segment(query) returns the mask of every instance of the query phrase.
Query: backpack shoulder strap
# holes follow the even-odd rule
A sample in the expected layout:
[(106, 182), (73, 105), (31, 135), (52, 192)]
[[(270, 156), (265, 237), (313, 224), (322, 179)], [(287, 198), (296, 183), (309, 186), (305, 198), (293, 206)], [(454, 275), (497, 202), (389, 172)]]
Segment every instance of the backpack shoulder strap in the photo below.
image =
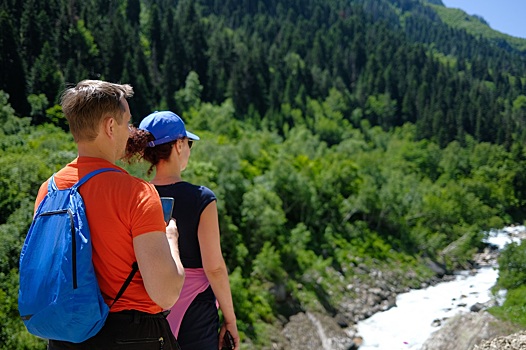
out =
[(132, 265), (132, 270), (125, 281), (121, 287), (121, 288), (110, 306), (110, 309), (119, 299), (121, 297), (133, 278), (135, 274), (138, 270), (138, 264), (139, 263), (135, 262)]
[[(103, 172), (107, 172), (111, 171), (120, 172), (120, 170), (119, 169), (111, 168), (100, 168), (89, 173), (82, 178), (75, 184), (70, 188), (75, 189), (77, 189), (83, 184), (91, 178), (96, 175)], [(50, 178), (48, 182), (48, 193), (59, 190), (54, 179), (54, 177), (56, 174), (55, 172)]]
[(107, 172), (111, 171), (120, 172), (120, 170), (119, 169), (111, 168), (99, 168), (101, 169), (97, 169), (89, 173), (82, 178), (75, 184), (72, 187), (72, 189), (77, 189), (83, 184), (94, 176), (98, 174), (103, 172)]
[[(124, 282), (112, 303), (110, 306), (110, 308), (118, 301), (125, 291), (132, 280), (134, 276), (138, 270), (138, 265), (136, 261), (132, 265), (132, 270)], [(112, 171), (116, 172), (120, 172), (120, 169), (110, 168), (100, 168), (89, 173), (82, 178), (74, 185), (72, 187), (73, 190), (78, 190), (78, 188), (94, 176), (103, 172), (108, 172)]]
[(58, 187), (57, 187), (55, 182), (54, 177), (56, 173), (50, 177), (50, 178), (48, 182), (48, 193), (59, 190), (58, 189)]

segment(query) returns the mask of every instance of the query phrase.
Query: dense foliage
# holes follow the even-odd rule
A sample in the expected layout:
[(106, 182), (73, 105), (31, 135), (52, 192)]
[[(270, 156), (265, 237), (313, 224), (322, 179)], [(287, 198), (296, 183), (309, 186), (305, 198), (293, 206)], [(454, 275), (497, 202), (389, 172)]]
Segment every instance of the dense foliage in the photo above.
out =
[[(273, 131), (256, 130), (233, 120), (233, 105), (228, 102), (220, 106), (204, 103), (186, 115), (189, 126), (203, 137), (194, 148), (190, 166), (185, 175), (188, 180), (208, 184), (218, 195), (224, 253), (230, 270), (235, 304), (244, 337), (258, 344), (264, 343), (264, 329), (295, 310), (307, 309), (324, 311), (349, 296), (345, 288), (354, 273), (352, 268), (360, 261), (417, 270), (421, 256), (426, 255), (453, 268), (466, 265), (481, 240), (477, 234), (492, 227), (500, 227), (509, 220), (518, 200), (513, 184), (520, 178), (524, 161), (500, 146), (466, 140), (467, 147), (454, 142), (443, 149), (431, 141), (417, 141), (414, 125), (409, 124), (387, 133), (378, 127), (345, 128), (342, 142), (330, 147), (315, 134), (302, 125), (291, 128), (284, 137)], [(27, 347), (35, 340), (27, 335), (18, 319), (16, 308), (17, 261), (22, 241), (30, 221), (33, 199), (39, 185), (47, 177), (75, 156), (74, 144), (68, 134), (49, 124), (31, 127), (28, 119), (20, 119), (4, 104), (2, 140), (0, 210), (3, 221), (0, 226), (0, 248), (1, 288), (4, 299), (2, 312), (10, 322), (2, 325), (0, 336), (8, 349)], [(309, 101), (317, 119), (323, 120), (336, 113), (334, 101)], [(145, 164), (127, 167), (134, 175), (145, 176)], [(279, 288), (286, 290), (286, 298), (281, 300), (276, 292)], [(340, 94), (333, 91), (333, 100)], [(417, 281), (404, 281), (409, 285)]]
[(524, 300), (526, 296), (526, 244), (523, 240), (522, 242), (508, 244), (503, 250), (498, 260), (499, 266), (499, 276), (496, 284), (493, 289), (495, 293), (506, 292), (506, 300), (502, 305), (494, 307), (490, 310), (491, 313), (505, 320), (518, 324), (522, 327), (526, 327), (526, 308), (524, 304)]
[[(346, 288), (358, 264), (415, 271), (422, 279), (430, 276), (423, 259), (432, 259), (451, 269), (467, 267), (484, 231), (524, 219), (526, 192), (524, 125), (526, 118), (526, 56), (519, 46), (454, 28), (441, 21), (445, 7), (410, 0), (376, 1), (310, 0), (294, 1), (130, 0), (42, 1), (0, 0), (0, 66), (0, 178), (0, 319), (0, 349), (43, 349), (42, 342), (26, 333), (16, 311), (19, 251), (31, 219), (33, 201), (40, 183), (76, 156), (75, 147), (57, 102), (64, 85), (89, 77), (131, 83), (137, 92), (130, 102), (134, 123), (154, 109), (171, 109), (182, 115), (189, 129), (202, 137), (193, 150), (185, 179), (208, 186), (217, 194), (224, 253), (230, 272), (236, 312), (245, 345), (255, 348), (267, 346), (270, 330), (299, 309), (333, 313), (341, 301), (352, 296)], [(133, 175), (145, 177), (145, 164), (125, 166)], [(418, 279), (402, 279), (400, 283), (417, 288)]]

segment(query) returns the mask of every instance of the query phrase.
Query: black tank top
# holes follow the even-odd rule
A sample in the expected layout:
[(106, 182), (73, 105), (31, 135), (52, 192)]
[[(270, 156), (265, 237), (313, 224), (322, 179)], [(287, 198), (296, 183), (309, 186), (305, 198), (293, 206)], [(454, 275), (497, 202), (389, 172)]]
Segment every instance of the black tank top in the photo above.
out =
[(201, 213), (212, 201), (216, 200), (215, 194), (207, 187), (194, 185), (187, 182), (179, 182), (169, 185), (155, 186), (158, 192), (161, 197), (173, 197), (175, 201), (174, 205), (173, 216), (176, 220), (179, 233), (179, 250), (182, 263), (185, 268), (203, 268), (200, 249), (198, 238), (198, 227), (200, 220)]

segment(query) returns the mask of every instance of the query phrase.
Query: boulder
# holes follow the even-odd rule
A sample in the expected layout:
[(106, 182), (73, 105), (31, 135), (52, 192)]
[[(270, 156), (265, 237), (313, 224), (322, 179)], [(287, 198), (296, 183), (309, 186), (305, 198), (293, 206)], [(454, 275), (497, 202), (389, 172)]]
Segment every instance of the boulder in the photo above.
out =
[(500, 326), (501, 322), (487, 312), (479, 312), (477, 313), (471, 312), (457, 315), (445, 321), (444, 325), (438, 330), (431, 334), (430, 338), (423, 344), (421, 350), (470, 350), (476, 345), (480, 343), (484, 340), (488, 340), (497, 336), (505, 334), (507, 328)]
[(291, 349), (314, 349), (337, 350), (344, 350), (357, 349), (359, 339), (352, 339), (355, 338), (350, 330), (346, 331), (341, 328), (334, 318), (324, 314), (308, 312), (306, 313), (299, 313), (291, 317), (283, 330), (283, 334), (287, 339)]

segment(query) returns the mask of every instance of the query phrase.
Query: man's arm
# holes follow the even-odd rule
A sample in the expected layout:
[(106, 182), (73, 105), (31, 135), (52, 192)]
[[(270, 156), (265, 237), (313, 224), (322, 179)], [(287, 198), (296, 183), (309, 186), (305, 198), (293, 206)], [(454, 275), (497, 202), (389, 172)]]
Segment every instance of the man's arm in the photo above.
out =
[(179, 257), (177, 229), (173, 218), (167, 228), (166, 232), (152, 232), (139, 235), (133, 239), (133, 243), (138, 265), (143, 279), (146, 291), (152, 300), (163, 309), (168, 309), (173, 306), (179, 297), (184, 281), (184, 269)]

